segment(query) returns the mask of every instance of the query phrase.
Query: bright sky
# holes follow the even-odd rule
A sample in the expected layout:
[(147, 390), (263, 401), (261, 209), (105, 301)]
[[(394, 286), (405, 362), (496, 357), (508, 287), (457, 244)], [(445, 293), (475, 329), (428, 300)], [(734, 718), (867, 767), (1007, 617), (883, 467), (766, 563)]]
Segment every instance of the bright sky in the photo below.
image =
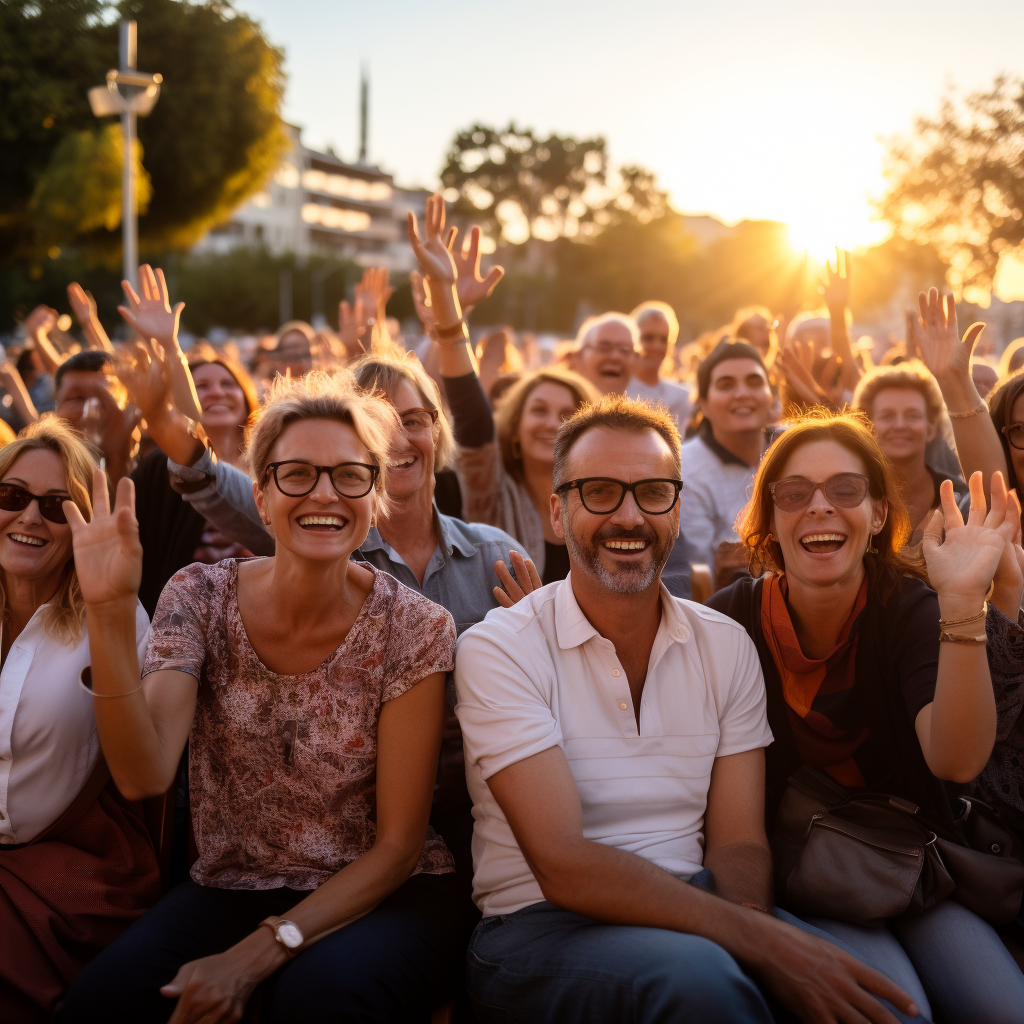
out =
[(319, 148), (332, 143), (343, 158), (356, 157), (359, 64), (365, 60), (371, 75), (370, 156), (404, 184), (435, 186), (448, 142), (456, 130), (477, 120), (502, 126), (512, 119), (537, 131), (606, 136), (614, 162), (642, 164), (656, 172), (677, 208), (689, 213), (709, 212), (729, 222), (745, 218), (771, 218), (791, 223), (795, 240), (818, 255), (834, 244), (850, 247), (879, 240), (880, 226), (870, 224), (869, 196), (881, 193), (884, 138), (910, 129), (916, 114), (934, 112), (948, 82), (970, 90), (988, 85), (998, 71), (1024, 75), (1024, 4), (1018, 0), (912, 3), (907, 0), (862, 0), (844, 5), (796, 0), (740, 0), (716, 5), (664, 0), (627, 3), (520, 0), (510, 4), (451, 0), (435, 8), (410, 0), (356, 4), (317, 0), (237, 0), (286, 51), (289, 80), (284, 116), (303, 127), (306, 144)]

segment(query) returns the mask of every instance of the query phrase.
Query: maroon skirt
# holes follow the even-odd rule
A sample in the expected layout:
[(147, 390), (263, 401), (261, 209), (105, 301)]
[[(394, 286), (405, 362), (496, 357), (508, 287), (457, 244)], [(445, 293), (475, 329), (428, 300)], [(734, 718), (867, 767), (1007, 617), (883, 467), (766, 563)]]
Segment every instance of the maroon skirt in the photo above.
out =
[(161, 897), (157, 859), (142, 819), (108, 787), (78, 821), (49, 839), (14, 849), (0, 848), (0, 1019), (6, 1024), (38, 1024), (50, 1020), (66, 990), (88, 963)]

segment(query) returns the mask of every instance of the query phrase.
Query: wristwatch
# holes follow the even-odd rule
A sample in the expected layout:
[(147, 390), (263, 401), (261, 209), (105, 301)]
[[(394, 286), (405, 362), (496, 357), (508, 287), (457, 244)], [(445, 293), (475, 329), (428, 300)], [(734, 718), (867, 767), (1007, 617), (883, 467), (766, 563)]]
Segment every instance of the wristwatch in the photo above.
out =
[(266, 927), (272, 931), (276, 939), (284, 948), (289, 957), (296, 955), (305, 941), (303, 934), (300, 929), (294, 922), (281, 918), (272, 916), (260, 922), (260, 927)]

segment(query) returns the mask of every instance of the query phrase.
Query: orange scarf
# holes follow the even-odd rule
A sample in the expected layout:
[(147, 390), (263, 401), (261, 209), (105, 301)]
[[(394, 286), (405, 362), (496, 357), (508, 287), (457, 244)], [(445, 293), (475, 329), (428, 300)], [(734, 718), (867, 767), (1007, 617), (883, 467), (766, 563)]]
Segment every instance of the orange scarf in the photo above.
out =
[(865, 786), (863, 774), (854, 757), (870, 735), (861, 715), (855, 688), (856, 653), (860, 622), (867, 602), (867, 579), (862, 585), (850, 614), (839, 634), (835, 648), (822, 659), (809, 659), (802, 651), (786, 602), (787, 582), (784, 576), (771, 575), (764, 578), (761, 606), (761, 628), (778, 671), (797, 750), (805, 764), (825, 771), (844, 786), (857, 787)]

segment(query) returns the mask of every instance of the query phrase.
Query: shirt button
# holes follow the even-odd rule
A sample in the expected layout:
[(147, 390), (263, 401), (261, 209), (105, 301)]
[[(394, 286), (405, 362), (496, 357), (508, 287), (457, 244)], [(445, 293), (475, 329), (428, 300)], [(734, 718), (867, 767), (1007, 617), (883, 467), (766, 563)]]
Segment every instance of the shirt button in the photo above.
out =
[(621, 675), (621, 671), (618, 668), (614, 669), (612, 673), (614, 677), (618, 677)]
[(619, 706), (621, 710), (626, 710), (627, 708), (627, 704), (623, 702)]

